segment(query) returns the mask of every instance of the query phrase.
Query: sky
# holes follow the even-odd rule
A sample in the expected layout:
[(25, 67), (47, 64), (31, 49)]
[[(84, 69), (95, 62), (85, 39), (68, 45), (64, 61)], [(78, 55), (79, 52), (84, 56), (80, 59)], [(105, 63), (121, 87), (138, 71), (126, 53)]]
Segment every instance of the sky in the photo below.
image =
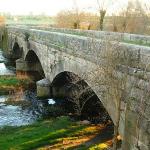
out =
[[(0, 13), (3, 12), (7, 13), (8, 12), (14, 15), (26, 15), (31, 13), (31, 12), (36, 15), (37, 14), (44, 14), (53, 16), (57, 14), (59, 11), (64, 10), (70, 10), (74, 8), (74, 1), (76, 1), (77, 4), (80, 10), (92, 12), (96, 13), (98, 8), (97, 1), (97, 0), (0, 0)], [(99, 0), (101, 4), (101, 1), (105, 1), (107, 6), (108, 13), (110, 14), (119, 9), (125, 8), (124, 7), (127, 5), (127, 1), (129, 0)], [(150, 0), (142, 0), (140, 1), (144, 2), (150, 3)]]

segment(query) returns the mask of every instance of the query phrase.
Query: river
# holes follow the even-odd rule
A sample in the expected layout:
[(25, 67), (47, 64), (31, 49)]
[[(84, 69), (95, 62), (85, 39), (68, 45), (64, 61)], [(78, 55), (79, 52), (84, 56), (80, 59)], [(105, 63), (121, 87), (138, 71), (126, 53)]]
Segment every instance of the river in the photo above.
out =
[[(31, 124), (41, 117), (46, 113), (45, 110), (48, 104), (48, 102), (52, 104), (55, 103), (53, 100), (46, 100), (48, 101), (39, 100), (36, 98), (36, 94), (32, 91), (28, 90), (29, 91), (21, 92), (21, 94), (19, 96), (19, 100), (22, 101), (26, 102), (30, 102), (30, 105), (27, 107), (23, 107), (19, 105), (11, 105), (6, 103), (10, 98), (13, 99), (13, 96), (11, 95), (0, 95), (0, 127), (9, 126), (19, 126)], [(11, 65), (12, 64), (10, 61), (3, 57), (2, 52), (1, 50), (0, 52), (0, 76), (6, 75), (10, 75), (15, 76), (15, 67)], [(15, 100), (15, 97), (14, 98)]]
[(12, 64), (11, 66), (11, 62), (5, 58), (2, 54), (2, 52), (0, 49), (0, 75), (15, 75), (15, 68)]

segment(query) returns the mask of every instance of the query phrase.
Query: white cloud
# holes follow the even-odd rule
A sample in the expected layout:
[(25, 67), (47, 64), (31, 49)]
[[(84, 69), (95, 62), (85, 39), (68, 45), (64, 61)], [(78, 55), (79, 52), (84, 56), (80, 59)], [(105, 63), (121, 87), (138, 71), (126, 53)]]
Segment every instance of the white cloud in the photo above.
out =
[(69, 9), (72, 5), (72, 0), (0, 0), (0, 12), (9, 12), (13, 14), (28, 14), (30, 12), (34, 12), (32, 13), (38, 14), (43, 12), (50, 15), (54, 15), (55, 14), (62, 9)]
[[(54, 15), (60, 11), (61, 10), (66, 10), (71, 9), (73, 8), (74, 0), (0, 0), (0, 12), (9, 12), (12, 14), (20, 14), (20, 15), (24, 14), (28, 14), (31, 12), (33, 12), (33, 14), (37, 14), (44, 13), (50, 15)], [(76, 0), (78, 7), (82, 10), (89, 10), (87, 11), (97, 12), (97, 0)], [(128, 0), (104, 0), (109, 2), (107, 4), (109, 5), (107, 10), (111, 13), (120, 9), (126, 5), (127, 1)], [(144, 1), (150, 1), (150, 0), (141, 0)], [(111, 2), (113, 1), (114, 3)]]

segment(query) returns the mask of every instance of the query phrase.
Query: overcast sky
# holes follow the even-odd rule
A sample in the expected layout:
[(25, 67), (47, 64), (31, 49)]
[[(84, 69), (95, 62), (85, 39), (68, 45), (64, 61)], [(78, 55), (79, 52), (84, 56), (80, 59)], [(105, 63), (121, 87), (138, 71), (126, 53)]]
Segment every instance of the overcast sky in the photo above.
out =
[[(39, 14), (44, 13), (48, 15), (55, 15), (61, 10), (68, 10), (73, 9), (74, 1), (75, 0), (0, 0), (0, 12), (9, 12), (16, 15), (17, 14), (21, 15), (25, 14), (25, 15), (30, 13), (33, 12), (33, 14)], [(77, 4), (80, 9), (80, 10), (96, 12), (97, 6), (97, 0), (76, 0)], [(104, 1), (108, 1), (106, 3), (108, 6), (107, 12), (112, 13), (126, 6), (128, 0), (105, 0)], [(150, 3), (150, 0), (139, 0), (143, 2), (145, 1)], [(103, 1), (101, 0), (98, 1)]]

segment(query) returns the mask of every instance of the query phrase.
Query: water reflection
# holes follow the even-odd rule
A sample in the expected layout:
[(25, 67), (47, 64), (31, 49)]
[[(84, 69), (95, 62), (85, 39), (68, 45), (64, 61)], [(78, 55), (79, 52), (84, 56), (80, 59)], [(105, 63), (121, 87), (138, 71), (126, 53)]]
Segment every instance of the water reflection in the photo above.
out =
[(3, 53), (0, 48), (0, 62), (5, 62), (6, 60), (6, 58), (1, 54)]
[(11, 97), (7, 96), (0, 96), (0, 127), (3, 126), (17, 126), (30, 124), (34, 122), (38, 118), (41, 116), (42, 112), (37, 112), (39, 111), (35, 109), (34, 110), (32, 104), (30, 107), (24, 108), (22, 106), (18, 106), (8, 105), (10, 104), (6, 105), (5, 102)]
[(5, 65), (10, 63), (9, 62), (2, 54), (2, 52), (0, 49), (0, 75), (14, 75), (15, 73), (15, 68), (11, 66), (7, 66)]
[(15, 75), (14, 71), (7, 68), (5, 64), (4, 63), (0, 63), (0, 75)]
[(17, 126), (30, 124), (36, 120), (35, 116), (31, 114), (26, 110), (22, 110), (22, 108), (18, 106), (6, 105), (2, 104), (4, 105), (0, 106), (0, 126), (7, 126), (5, 125), (9, 126), (7, 125), (12, 126)]
[(53, 99), (48, 99), (48, 104), (53, 105), (56, 103)]
[[(35, 106), (35, 95), (28, 92), (23, 93), (21, 92), (23, 94), (19, 94), (19, 96), (17, 96), (18, 93), (11, 95), (1, 95), (0, 98), (0, 127), (5, 126), (18, 126), (30, 124), (34, 122), (37, 118), (41, 117), (42, 113), (41, 111), (44, 109), (39, 109), (38, 103), (37, 102)], [(15, 75), (15, 69), (12, 65), (12, 62), (8, 61), (2, 54), (2, 51), (0, 51), (0, 75)], [(26, 101), (24, 102), (31, 100), (31, 105), (25, 108), (20, 105), (18, 105), (18, 106), (14, 104), (12, 105), (6, 102), (11, 99), (11, 100), (22, 101)], [(39, 106), (43, 107), (42, 105)], [(19, 92), (18, 90), (17, 92)]]
[[(19, 90), (14, 93), (10, 93), (10, 95), (0, 95), (0, 127), (6, 126), (19, 126), (31, 124), (37, 120), (39, 118), (46, 115), (47, 113), (47, 108), (48, 104), (52, 104), (51, 105), (55, 104), (55, 101), (52, 99), (41, 100), (37, 99), (36, 94), (34, 91), (26, 90), (28, 91), (24, 91), (21, 89), (17, 89)], [(12, 62), (10, 62), (5, 58), (3, 57), (2, 52), (1, 50), (0, 52), (0, 75), (15, 75), (15, 69), (16, 68), (12, 67)]]
[[(19, 126), (31, 124), (37, 120), (37, 119), (47, 115), (48, 113), (48, 109), (47, 111), (48, 105), (48, 104), (52, 104), (51, 105), (55, 104), (55, 102), (53, 99), (49, 99), (41, 100), (37, 99), (36, 94), (35, 92), (28, 91), (24, 91), (19, 97), (19, 99), (16, 99), (16, 95), (6, 95), (0, 96), (0, 127), (5, 126)], [(21, 102), (21, 105), (16, 105), (15, 101), (16, 102)], [(10, 104), (12, 103), (13, 105)]]
[(8, 98), (8, 96), (0, 96), (0, 104), (5, 102)]

